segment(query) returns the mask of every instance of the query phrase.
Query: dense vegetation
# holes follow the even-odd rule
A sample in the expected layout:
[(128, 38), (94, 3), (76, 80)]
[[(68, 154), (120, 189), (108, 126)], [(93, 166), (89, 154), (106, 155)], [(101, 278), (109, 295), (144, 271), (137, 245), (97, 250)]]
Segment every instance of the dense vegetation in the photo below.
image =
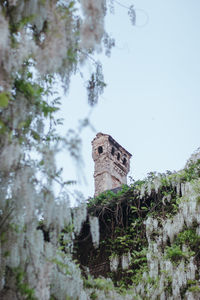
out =
[[(105, 85), (103, 78), (101, 63), (94, 59), (95, 52), (104, 49), (108, 56), (114, 42), (104, 30), (104, 19), (108, 8), (113, 8), (113, 1), (73, 0), (1, 0), (0, 5), (0, 300), (21, 300), (106, 299), (176, 299), (199, 299), (199, 245), (200, 225), (199, 151), (194, 155), (184, 170), (173, 174), (150, 174), (147, 179), (133, 183), (132, 187), (125, 187), (117, 194), (107, 192), (94, 199), (89, 200), (88, 204), (82, 203), (74, 209), (70, 208), (67, 187), (71, 182), (62, 180), (62, 170), (58, 170), (55, 163), (55, 155), (64, 145), (76, 160), (80, 160), (80, 136), (72, 128), (65, 137), (58, 136), (57, 127), (63, 122), (55, 116), (60, 107), (60, 100), (56, 92), (57, 83), (62, 82), (65, 91), (68, 90), (71, 75), (79, 72), (84, 62), (90, 61), (90, 76), (82, 82), (87, 88), (89, 105), (94, 106)], [(134, 25), (135, 15), (132, 5), (129, 10), (129, 15)], [(60, 187), (60, 192), (56, 197), (53, 188), (55, 181)], [(87, 120), (82, 124), (89, 124)]]
[[(91, 283), (90, 273), (96, 278), (100, 276), (111, 278), (117, 290), (121, 293), (126, 293), (128, 289), (139, 298), (144, 299), (142, 292), (134, 288), (143, 284), (143, 293), (145, 292), (145, 299), (153, 299), (151, 288), (159, 290), (156, 297), (162, 297), (167, 299), (173, 295), (174, 299), (186, 298), (187, 292), (193, 292), (197, 294), (200, 290), (198, 269), (200, 264), (200, 251), (199, 220), (198, 216), (191, 221), (185, 220), (181, 220), (181, 214), (189, 214), (187, 219), (191, 219), (190, 212), (182, 211), (185, 201), (189, 206), (194, 204), (190, 198), (195, 197), (195, 210), (197, 214), (200, 206), (199, 197), (200, 187), (199, 183), (200, 171), (200, 161), (198, 151), (187, 164), (184, 170), (174, 173), (168, 172), (165, 174), (159, 174), (151, 173), (144, 180), (134, 182), (129, 186), (123, 186), (121, 190), (117, 193), (110, 191), (101, 194), (96, 198), (88, 200), (88, 218), (84, 224), (80, 234), (75, 242), (75, 246), (74, 255), (81, 264), (82, 272), (86, 279), (86, 285)], [(184, 262), (187, 273), (187, 264), (191, 263), (191, 258), (196, 268), (194, 276), (181, 284), (179, 293), (174, 295), (172, 284), (173, 278), (166, 266), (160, 266), (166, 261), (170, 261), (175, 268)], [(94, 247), (92, 243), (94, 234), (90, 234), (90, 216), (98, 217), (100, 234), (99, 247)], [(161, 274), (165, 274), (163, 290), (159, 291), (160, 280)], [(190, 193), (186, 192), (186, 185), (193, 186), (195, 196)], [(157, 248), (156, 253), (152, 256), (153, 246)], [(157, 271), (151, 267), (157, 263)], [(90, 274), (85, 268), (89, 268)]]
[[(90, 66), (89, 77), (82, 76), (84, 85), (87, 91), (89, 105), (93, 106), (97, 101), (105, 86), (101, 63), (93, 58), (97, 51), (105, 50), (108, 56), (115, 41), (108, 36), (104, 28), (104, 19), (108, 8), (113, 6), (112, 1), (70, 0), (0, 0), (0, 7), (0, 267), (0, 299), (49, 299), (53, 297), (57, 299), (64, 299), (68, 297), (86, 297), (82, 290), (83, 282), (78, 268), (72, 260), (70, 252), (64, 258), (60, 246), (60, 234), (65, 226), (71, 226), (72, 217), (69, 205), (69, 194), (66, 186), (71, 183), (70, 178), (66, 182), (62, 177), (62, 170), (57, 168), (55, 162), (55, 155), (64, 146), (76, 161), (80, 161), (80, 150), (81, 142), (79, 134), (72, 127), (65, 136), (59, 136), (57, 126), (63, 123), (55, 114), (60, 108), (60, 99), (56, 91), (62, 84), (64, 92), (68, 92), (71, 74), (79, 74), (83, 75), (81, 69), (86, 60)], [(55, 183), (59, 185), (59, 193), (55, 196), (54, 189)], [(74, 227), (77, 231), (79, 226), (78, 221)], [(69, 236), (70, 244), (73, 236)], [(39, 219), (43, 224), (38, 225)], [(42, 233), (41, 227), (46, 228)], [(82, 124), (89, 124), (87, 120)]]

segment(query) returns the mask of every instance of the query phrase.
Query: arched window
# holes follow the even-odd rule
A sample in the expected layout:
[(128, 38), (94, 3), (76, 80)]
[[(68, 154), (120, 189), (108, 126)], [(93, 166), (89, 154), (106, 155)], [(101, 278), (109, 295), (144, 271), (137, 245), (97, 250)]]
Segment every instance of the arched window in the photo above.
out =
[(120, 160), (120, 153), (118, 153), (117, 156), (117, 160)]
[(123, 165), (127, 166), (126, 165), (127, 161), (126, 158), (123, 158)]
[(98, 152), (99, 154), (103, 153), (103, 147), (101, 146), (98, 147)]
[(111, 153), (114, 157), (115, 150), (115, 149), (116, 148), (112, 147)]

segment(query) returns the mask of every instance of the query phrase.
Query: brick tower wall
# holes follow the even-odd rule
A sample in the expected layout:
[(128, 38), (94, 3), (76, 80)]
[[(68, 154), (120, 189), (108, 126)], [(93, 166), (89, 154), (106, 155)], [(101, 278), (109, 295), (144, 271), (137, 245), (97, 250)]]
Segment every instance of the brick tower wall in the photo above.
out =
[(122, 185), (127, 183), (127, 175), (129, 171), (131, 154), (127, 151), (121, 146), (110, 136), (99, 132), (92, 142), (93, 149), (92, 154), (93, 159), (95, 164), (94, 172), (95, 188), (95, 196), (107, 190), (111, 190)]

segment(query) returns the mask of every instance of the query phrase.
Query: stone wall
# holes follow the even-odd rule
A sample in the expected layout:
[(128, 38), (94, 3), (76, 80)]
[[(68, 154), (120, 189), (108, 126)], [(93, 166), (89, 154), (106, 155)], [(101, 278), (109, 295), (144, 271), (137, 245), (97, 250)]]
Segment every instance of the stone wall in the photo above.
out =
[(111, 190), (120, 186), (127, 183), (127, 175), (129, 171), (130, 167), (130, 159), (132, 155), (119, 144), (109, 135), (101, 133), (98, 133), (92, 142), (93, 149), (92, 154), (95, 165), (94, 169), (95, 191), (95, 196), (107, 190)]

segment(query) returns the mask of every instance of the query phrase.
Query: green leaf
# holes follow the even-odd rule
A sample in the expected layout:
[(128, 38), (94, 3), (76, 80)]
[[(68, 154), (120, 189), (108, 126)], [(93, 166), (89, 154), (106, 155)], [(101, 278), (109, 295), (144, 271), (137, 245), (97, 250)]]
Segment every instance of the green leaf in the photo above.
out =
[(143, 207), (140, 208), (143, 210), (148, 210), (148, 208), (143, 206)]
[(9, 102), (9, 94), (7, 92), (4, 92), (0, 93), (0, 107), (6, 108), (8, 106)]
[(73, 1), (71, 1), (68, 8), (70, 8), (74, 7), (75, 2)]
[(3, 121), (0, 119), (0, 134), (4, 134), (6, 132), (7, 128)]
[(40, 140), (40, 136), (36, 131), (32, 130), (31, 133), (32, 137), (36, 140), (39, 141)]

